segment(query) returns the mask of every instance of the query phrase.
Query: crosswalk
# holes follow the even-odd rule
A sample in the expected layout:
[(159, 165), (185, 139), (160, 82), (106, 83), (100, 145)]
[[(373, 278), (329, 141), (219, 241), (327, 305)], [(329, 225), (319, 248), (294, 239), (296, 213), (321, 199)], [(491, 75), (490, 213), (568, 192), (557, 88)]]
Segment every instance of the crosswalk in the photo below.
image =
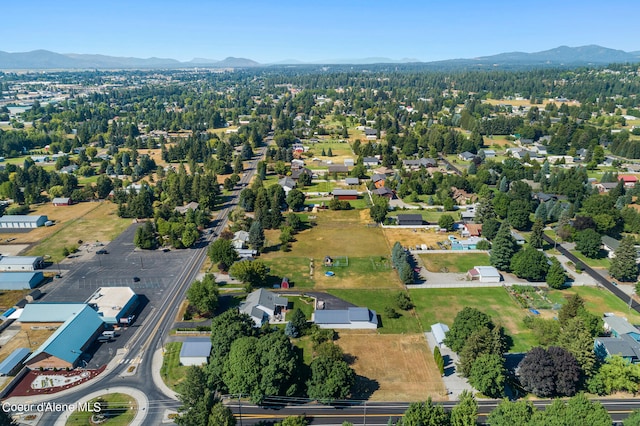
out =
[(142, 361), (140, 356), (133, 358), (124, 358), (120, 360), (118, 364), (135, 364), (139, 365)]

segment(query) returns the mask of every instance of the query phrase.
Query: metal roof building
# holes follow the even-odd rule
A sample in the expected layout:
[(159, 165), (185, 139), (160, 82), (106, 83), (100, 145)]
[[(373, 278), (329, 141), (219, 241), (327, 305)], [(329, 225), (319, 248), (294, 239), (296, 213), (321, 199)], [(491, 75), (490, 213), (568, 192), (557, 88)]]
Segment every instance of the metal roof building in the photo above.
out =
[(101, 287), (96, 290), (89, 298), (86, 303), (95, 307), (99, 315), (102, 316), (104, 322), (111, 324), (116, 324), (120, 323), (120, 319), (128, 316), (135, 308), (138, 302), (138, 297), (130, 287)]
[(446, 334), (449, 330), (449, 328), (446, 324), (440, 323), (436, 323), (431, 326), (431, 331), (437, 344), (441, 347), (446, 336)]
[(21, 271), (32, 271), (40, 269), (44, 266), (44, 261), (43, 257), (39, 256), (0, 256), (0, 271), (10, 272)]
[(44, 225), (48, 218), (44, 215), (5, 215), (0, 218), (0, 228), (36, 228)]
[(30, 322), (38, 322), (42, 323), (55, 322), (64, 322), (68, 319), (82, 310), (89, 305), (82, 303), (52, 303), (41, 302), (39, 303), (30, 303), (26, 305), (18, 321), (25, 323)]
[(83, 308), (70, 317), (26, 360), (25, 364), (32, 369), (42, 368), (46, 369), (63, 368), (75, 368), (82, 354), (87, 348), (104, 329), (104, 323), (96, 311), (90, 306), (85, 304)]
[(192, 337), (187, 339), (183, 342), (180, 354), (180, 363), (185, 366), (190, 366), (194, 365), (198, 366), (206, 364), (211, 351), (212, 344), (210, 338), (200, 338)]
[(364, 307), (351, 307), (345, 310), (315, 310), (312, 321), (321, 328), (348, 329), (376, 329), (378, 325), (377, 315), (375, 311), (369, 309)]
[(28, 357), (31, 352), (29, 348), (17, 348), (3, 361), (0, 364), (0, 376), (4, 376), (11, 375), (18, 369), (22, 366), (22, 362)]
[(0, 290), (13, 290), (30, 289), (34, 288), (44, 280), (44, 274), (40, 271), (33, 272), (10, 272), (0, 273)]

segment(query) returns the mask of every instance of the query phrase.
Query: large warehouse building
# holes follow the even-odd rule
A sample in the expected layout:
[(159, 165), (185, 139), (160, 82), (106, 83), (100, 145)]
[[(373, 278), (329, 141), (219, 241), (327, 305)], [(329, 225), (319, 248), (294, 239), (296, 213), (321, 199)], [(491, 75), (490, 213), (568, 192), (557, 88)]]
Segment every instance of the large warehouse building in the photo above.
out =
[(32, 272), (8, 272), (0, 273), (0, 290), (13, 290), (32, 289), (39, 285), (44, 279), (44, 274), (40, 271), (36, 271)]
[(40, 256), (0, 256), (0, 271), (7, 272), (15, 272), (34, 271), (38, 269), (42, 269), (44, 265), (44, 259)]
[(138, 297), (130, 287), (102, 287), (97, 289), (94, 293), (85, 303), (94, 306), (98, 313), (106, 324), (120, 324), (122, 319), (127, 318), (137, 306), (138, 302)]
[(0, 228), (19, 229), (36, 228), (44, 225), (48, 220), (47, 216), (43, 215), (5, 215), (0, 218)]

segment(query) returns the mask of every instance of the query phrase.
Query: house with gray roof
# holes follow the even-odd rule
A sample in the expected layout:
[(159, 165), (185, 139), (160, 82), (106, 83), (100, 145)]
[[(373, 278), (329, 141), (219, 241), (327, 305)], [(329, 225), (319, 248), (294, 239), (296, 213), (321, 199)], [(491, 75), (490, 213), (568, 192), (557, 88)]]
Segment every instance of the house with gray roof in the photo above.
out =
[(184, 366), (200, 366), (206, 364), (211, 351), (212, 344), (210, 337), (188, 337), (182, 344), (180, 355), (180, 364)]
[(618, 355), (633, 363), (640, 363), (640, 330), (628, 322), (625, 318), (614, 315), (607, 315), (603, 318), (605, 330), (610, 333), (611, 337), (599, 337), (594, 340), (594, 352), (603, 360), (614, 355)]
[(256, 327), (261, 327), (263, 324), (280, 315), (283, 309), (286, 310), (288, 303), (287, 299), (267, 290), (261, 288), (249, 294), (244, 302), (241, 303), (239, 307), (240, 312), (249, 315), (252, 319)]
[(379, 326), (376, 312), (365, 307), (350, 307), (343, 310), (316, 310), (313, 315), (312, 321), (321, 328), (342, 329), (375, 329)]
[(355, 177), (348, 177), (346, 178), (345, 179), (345, 183), (348, 185), (359, 185), (359, 178)]

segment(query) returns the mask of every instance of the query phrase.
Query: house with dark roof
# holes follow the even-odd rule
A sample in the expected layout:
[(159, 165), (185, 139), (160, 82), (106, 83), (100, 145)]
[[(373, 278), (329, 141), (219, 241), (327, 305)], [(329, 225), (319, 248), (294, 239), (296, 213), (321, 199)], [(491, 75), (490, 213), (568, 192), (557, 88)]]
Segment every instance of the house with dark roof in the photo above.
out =
[(376, 167), (380, 164), (380, 160), (378, 158), (374, 157), (364, 157), (363, 160), (363, 164), (364, 166), (369, 168), (372, 167)]
[(303, 168), (296, 169), (291, 171), (291, 179), (295, 180), (299, 179), (302, 174), (307, 175), (312, 178), (313, 178), (313, 172), (309, 169), (305, 167), (301, 167)]
[(396, 219), (399, 226), (419, 226), (423, 224), (423, 220), (422, 215), (418, 214), (398, 214)]
[(383, 174), (381, 174), (375, 173), (371, 178), (371, 179), (374, 184), (375, 188), (379, 188), (384, 187), (387, 176)]
[(296, 182), (290, 177), (284, 177), (278, 181), (278, 183), (283, 189), (286, 195), (287, 194), (296, 187)]
[(403, 167), (408, 170), (416, 170), (422, 167), (428, 168), (429, 167), (437, 167), (437, 160), (430, 158), (421, 158), (419, 159), (409, 159), (403, 160)]
[(356, 200), (358, 196), (358, 191), (354, 189), (355, 190), (349, 189), (333, 189), (331, 193), (334, 197), (335, 198), (339, 200)]
[(373, 194), (378, 196), (385, 197), (391, 200), (391, 199), (395, 198), (395, 193), (390, 189), (386, 187), (382, 186), (371, 191), (372, 193)]
[(256, 327), (261, 327), (264, 323), (268, 322), (275, 317), (281, 314), (281, 312), (287, 308), (288, 300), (262, 288), (261, 288), (249, 294), (244, 302), (241, 303), (239, 307), (240, 312), (249, 315), (252, 319)]
[(199, 203), (193, 201), (183, 206), (176, 206), (173, 210), (177, 212), (184, 215), (185, 214), (189, 211), (196, 211), (199, 207)]
[(611, 259), (615, 257), (615, 250), (619, 247), (620, 243), (620, 241), (613, 238), (607, 235), (603, 235), (601, 238), (603, 249), (608, 252), (608, 257)]
[(365, 307), (350, 307), (343, 310), (316, 310), (313, 315), (312, 320), (319, 328), (343, 329), (375, 329), (379, 326), (376, 312)]
[(348, 167), (344, 165), (329, 165), (328, 168), (328, 173), (348, 173), (349, 171)]

